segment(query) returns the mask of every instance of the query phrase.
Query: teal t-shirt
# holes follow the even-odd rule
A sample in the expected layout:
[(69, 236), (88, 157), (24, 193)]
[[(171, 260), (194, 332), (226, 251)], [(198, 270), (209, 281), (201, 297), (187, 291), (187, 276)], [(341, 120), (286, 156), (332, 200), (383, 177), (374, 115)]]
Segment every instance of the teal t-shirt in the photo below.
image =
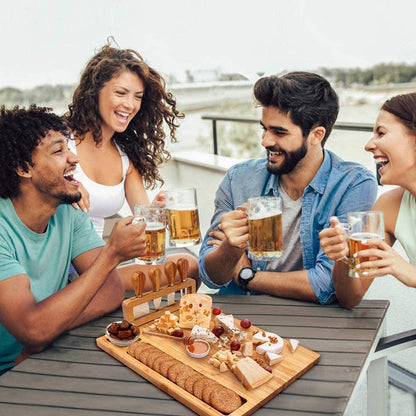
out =
[[(84, 252), (104, 245), (103, 240), (97, 235), (87, 214), (68, 205), (59, 205), (56, 214), (51, 217), (46, 232), (42, 234), (35, 233), (26, 226), (17, 215), (10, 199), (0, 199), (0, 281), (22, 273), (28, 275), (33, 295), (38, 303), (65, 287), (68, 283), (68, 273), (71, 261)], [(15, 359), (23, 347), (0, 323), (0, 371), (12, 367)]]

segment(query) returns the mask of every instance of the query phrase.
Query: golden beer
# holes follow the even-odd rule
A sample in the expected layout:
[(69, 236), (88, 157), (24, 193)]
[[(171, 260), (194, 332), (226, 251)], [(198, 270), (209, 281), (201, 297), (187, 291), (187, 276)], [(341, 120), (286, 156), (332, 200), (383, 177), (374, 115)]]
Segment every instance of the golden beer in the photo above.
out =
[(146, 239), (146, 254), (142, 256), (138, 257), (139, 263), (150, 264), (157, 264), (165, 262), (165, 244), (166, 230), (164, 224), (160, 223), (146, 223), (145, 235)]
[(348, 238), (349, 250), (349, 257), (351, 261), (350, 269), (349, 273), (350, 277), (361, 277), (362, 273), (370, 269), (356, 269), (357, 265), (363, 262), (369, 261), (371, 257), (363, 257), (361, 258), (353, 256), (360, 251), (368, 249), (372, 247), (367, 244), (363, 244), (363, 241), (376, 238), (379, 238), (379, 235), (375, 233), (361, 232), (351, 234)]
[(262, 218), (249, 218), (248, 222), (249, 224), (249, 251), (252, 259), (256, 259), (279, 258), (282, 253), (282, 213), (280, 212), (277, 214)]
[(186, 206), (179, 207), (167, 208), (166, 211), (171, 244), (176, 247), (183, 247), (195, 245), (199, 243), (201, 238), (199, 224), (199, 219), (198, 210), (195, 206), (191, 208)]

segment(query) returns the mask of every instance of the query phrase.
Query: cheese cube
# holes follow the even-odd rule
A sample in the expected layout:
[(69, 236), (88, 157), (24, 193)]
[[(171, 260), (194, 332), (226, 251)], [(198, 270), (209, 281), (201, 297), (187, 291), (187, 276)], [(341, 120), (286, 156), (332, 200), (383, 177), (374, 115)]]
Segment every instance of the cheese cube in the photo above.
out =
[(247, 342), (243, 345), (241, 353), (245, 356), (252, 356), (253, 354), (253, 343), (251, 342)]

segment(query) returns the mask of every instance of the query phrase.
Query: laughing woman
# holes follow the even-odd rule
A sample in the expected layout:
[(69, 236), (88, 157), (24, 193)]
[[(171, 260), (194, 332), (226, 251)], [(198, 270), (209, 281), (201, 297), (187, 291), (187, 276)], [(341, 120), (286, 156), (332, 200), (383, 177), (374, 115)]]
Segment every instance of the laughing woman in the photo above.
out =
[[(164, 184), (158, 170), (160, 164), (171, 157), (165, 147), (166, 134), (163, 129), (163, 122), (169, 127), (171, 141), (176, 142), (175, 131), (178, 126), (177, 119), (184, 116), (176, 110), (176, 102), (172, 95), (165, 90), (165, 82), (159, 73), (145, 63), (138, 53), (129, 49), (119, 49), (106, 45), (88, 62), (81, 76), (80, 82), (75, 91), (65, 119), (75, 138), (69, 141), (69, 147), (79, 158), (78, 173), (76, 177), (86, 189), (80, 207), (89, 211), (90, 217), (98, 234), (102, 236), (104, 227), (104, 219), (117, 213), (121, 209), (126, 199), (132, 211), (136, 204), (149, 204), (146, 188), (153, 189), (158, 182)], [(146, 272), (148, 266), (125, 266), (118, 269), (127, 290), (132, 288), (130, 279), (133, 269), (140, 267)], [(190, 276), (198, 280), (197, 261), (192, 255), (181, 255), (169, 256), (167, 260), (176, 261), (178, 257), (186, 257), (190, 263)], [(163, 191), (156, 196), (154, 203), (164, 206)]]
[[(385, 222), (385, 240), (377, 239), (366, 240), (371, 248), (359, 252), (358, 256), (362, 258), (370, 256), (370, 260), (363, 261), (360, 266), (369, 270), (364, 278), (348, 278), (348, 266), (341, 261), (348, 253), (348, 245), (345, 232), (342, 227), (336, 227), (338, 221), (336, 217), (331, 218), (331, 227), (320, 232), (320, 236), (322, 249), (328, 257), (335, 262), (332, 274), (337, 297), (340, 303), (347, 308), (351, 308), (358, 304), (376, 276), (391, 274), (408, 286), (416, 287), (416, 92), (393, 97), (384, 103), (377, 118), (373, 136), (364, 148), (373, 154), (379, 169), (382, 184), (398, 185), (398, 187), (381, 195), (374, 205), (373, 211), (383, 211)], [(410, 263), (400, 256), (391, 246), (396, 240), (400, 241), (409, 259)]]

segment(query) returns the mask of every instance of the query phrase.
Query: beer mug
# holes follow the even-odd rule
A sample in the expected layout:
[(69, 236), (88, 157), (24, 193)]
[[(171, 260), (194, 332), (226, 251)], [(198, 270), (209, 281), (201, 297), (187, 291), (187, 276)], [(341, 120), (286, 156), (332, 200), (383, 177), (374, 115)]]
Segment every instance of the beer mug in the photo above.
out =
[(282, 254), (282, 201), (280, 197), (271, 197), (258, 197), (248, 199), (248, 211), (249, 234), (249, 250), (248, 257), (253, 260), (258, 260), (267, 261), (280, 258)]
[(195, 188), (189, 188), (185, 189), (165, 190), (166, 210), (168, 225), (170, 246), (175, 247), (182, 247), (193, 246), (199, 244), (201, 240), (196, 190)]
[(135, 218), (132, 223), (142, 220), (144, 220), (146, 224), (145, 234), (146, 240), (146, 253), (143, 255), (135, 259), (136, 264), (142, 264), (155, 265), (164, 263), (166, 260), (165, 248), (166, 234), (166, 220), (165, 209), (152, 205), (135, 205), (134, 210)]
[(347, 232), (349, 249), (349, 260), (350, 262), (349, 277), (362, 277), (364, 272), (368, 271), (368, 269), (356, 269), (356, 266), (362, 262), (369, 261), (371, 258), (365, 258), (353, 257), (357, 252), (371, 247), (367, 244), (363, 244), (363, 241), (370, 239), (377, 238), (384, 239), (384, 217), (383, 212), (377, 211), (365, 211), (363, 212), (352, 212), (347, 214), (348, 228)]

